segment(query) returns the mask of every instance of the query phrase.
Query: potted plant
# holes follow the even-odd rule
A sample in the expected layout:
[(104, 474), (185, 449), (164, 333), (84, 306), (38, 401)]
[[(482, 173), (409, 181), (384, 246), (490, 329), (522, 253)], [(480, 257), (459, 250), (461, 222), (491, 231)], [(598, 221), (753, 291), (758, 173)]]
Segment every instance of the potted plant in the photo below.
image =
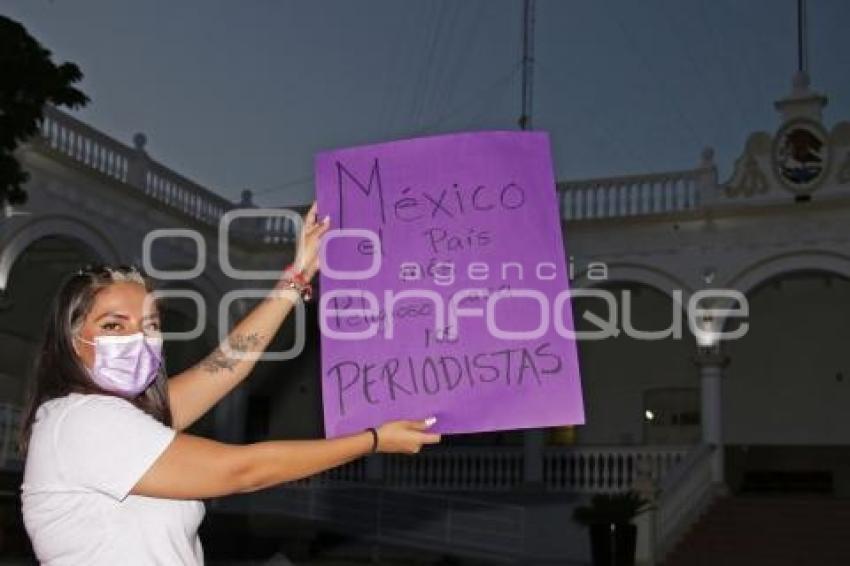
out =
[(590, 535), (592, 562), (593, 566), (634, 566), (637, 536), (637, 527), (631, 522), (636, 516), (650, 508), (650, 501), (631, 490), (625, 492), (609, 494), (597, 494), (593, 496), (589, 505), (579, 506), (574, 509), (573, 516), (575, 521), (589, 528)]

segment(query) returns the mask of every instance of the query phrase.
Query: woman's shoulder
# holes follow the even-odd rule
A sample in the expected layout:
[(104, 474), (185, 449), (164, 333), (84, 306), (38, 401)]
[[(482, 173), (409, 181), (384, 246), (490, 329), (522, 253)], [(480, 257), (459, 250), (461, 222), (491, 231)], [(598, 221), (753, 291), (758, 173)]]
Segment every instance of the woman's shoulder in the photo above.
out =
[(77, 407), (84, 406), (95, 406), (109, 408), (137, 410), (135, 406), (127, 400), (120, 397), (106, 394), (72, 392), (63, 396), (52, 398), (42, 403), (39, 407), (36, 414), (36, 419), (39, 420), (53, 418), (66, 415), (70, 411)]
[(54, 397), (42, 402), (38, 407), (36, 413), (36, 420), (41, 420), (46, 417), (55, 415), (64, 411), (64, 409), (73, 404), (81, 397), (81, 394), (73, 392), (62, 396)]
[(108, 394), (80, 393), (71, 393), (65, 396), (44, 403), (45, 415), (39, 427), (43, 433), (49, 433), (55, 446), (79, 452), (90, 449), (88, 442), (113, 444), (117, 442), (131, 442), (141, 436), (151, 435), (160, 436), (163, 429), (173, 434), (173, 429), (167, 427), (139, 408), (128, 399)]

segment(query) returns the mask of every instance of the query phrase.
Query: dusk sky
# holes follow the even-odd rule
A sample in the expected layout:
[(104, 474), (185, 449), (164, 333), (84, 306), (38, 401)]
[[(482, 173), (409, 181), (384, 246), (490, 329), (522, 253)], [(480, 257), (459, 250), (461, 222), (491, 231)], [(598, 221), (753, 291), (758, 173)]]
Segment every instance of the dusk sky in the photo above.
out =
[[(75, 61), (86, 75), (81, 87), (93, 100), (76, 116), (129, 145), (135, 132), (145, 132), (151, 157), (229, 198), (236, 199), (243, 187), (255, 190), (257, 204), (277, 206), (311, 201), (313, 154), (318, 150), (452, 131), (516, 128), (520, 110), (521, 0), (199, 1), (17, 0), (0, 2), (0, 13), (18, 20), (61, 61)], [(751, 130), (775, 131), (779, 119), (772, 102), (788, 94), (796, 63), (796, 0), (691, 0), (607, 1), (537, 0), (534, 128), (550, 132), (558, 180), (691, 168), (697, 164), (702, 147), (713, 146), (724, 180)], [(828, 126), (850, 118), (850, 7), (846, 0), (809, 0), (809, 68), (814, 88), (830, 97), (824, 118)]]

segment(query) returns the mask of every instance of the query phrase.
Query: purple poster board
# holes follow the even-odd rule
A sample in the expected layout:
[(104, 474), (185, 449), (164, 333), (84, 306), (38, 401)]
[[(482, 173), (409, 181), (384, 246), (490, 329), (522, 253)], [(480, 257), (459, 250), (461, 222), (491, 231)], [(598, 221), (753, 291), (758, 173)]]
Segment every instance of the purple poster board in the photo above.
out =
[(320, 273), (320, 312), (323, 403), (326, 435), (332, 437), (363, 430), (390, 420), (437, 417), (436, 433), (460, 433), (577, 424), (585, 422), (563, 242), (548, 135), (541, 132), (476, 132), (429, 137), (324, 152), (315, 156), (318, 214), (331, 216), (331, 229), (325, 236), (325, 252)]

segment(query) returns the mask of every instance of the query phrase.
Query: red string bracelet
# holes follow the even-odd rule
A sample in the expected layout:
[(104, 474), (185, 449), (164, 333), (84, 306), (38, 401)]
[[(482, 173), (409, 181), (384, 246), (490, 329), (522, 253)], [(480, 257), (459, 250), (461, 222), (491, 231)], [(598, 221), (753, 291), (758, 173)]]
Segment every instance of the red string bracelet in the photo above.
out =
[(305, 302), (310, 301), (313, 293), (311, 284), (310, 283), (301, 271), (296, 271), (294, 265), (290, 264), (283, 270), (282, 279), (286, 284), (287, 288), (294, 289), (296, 290)]

